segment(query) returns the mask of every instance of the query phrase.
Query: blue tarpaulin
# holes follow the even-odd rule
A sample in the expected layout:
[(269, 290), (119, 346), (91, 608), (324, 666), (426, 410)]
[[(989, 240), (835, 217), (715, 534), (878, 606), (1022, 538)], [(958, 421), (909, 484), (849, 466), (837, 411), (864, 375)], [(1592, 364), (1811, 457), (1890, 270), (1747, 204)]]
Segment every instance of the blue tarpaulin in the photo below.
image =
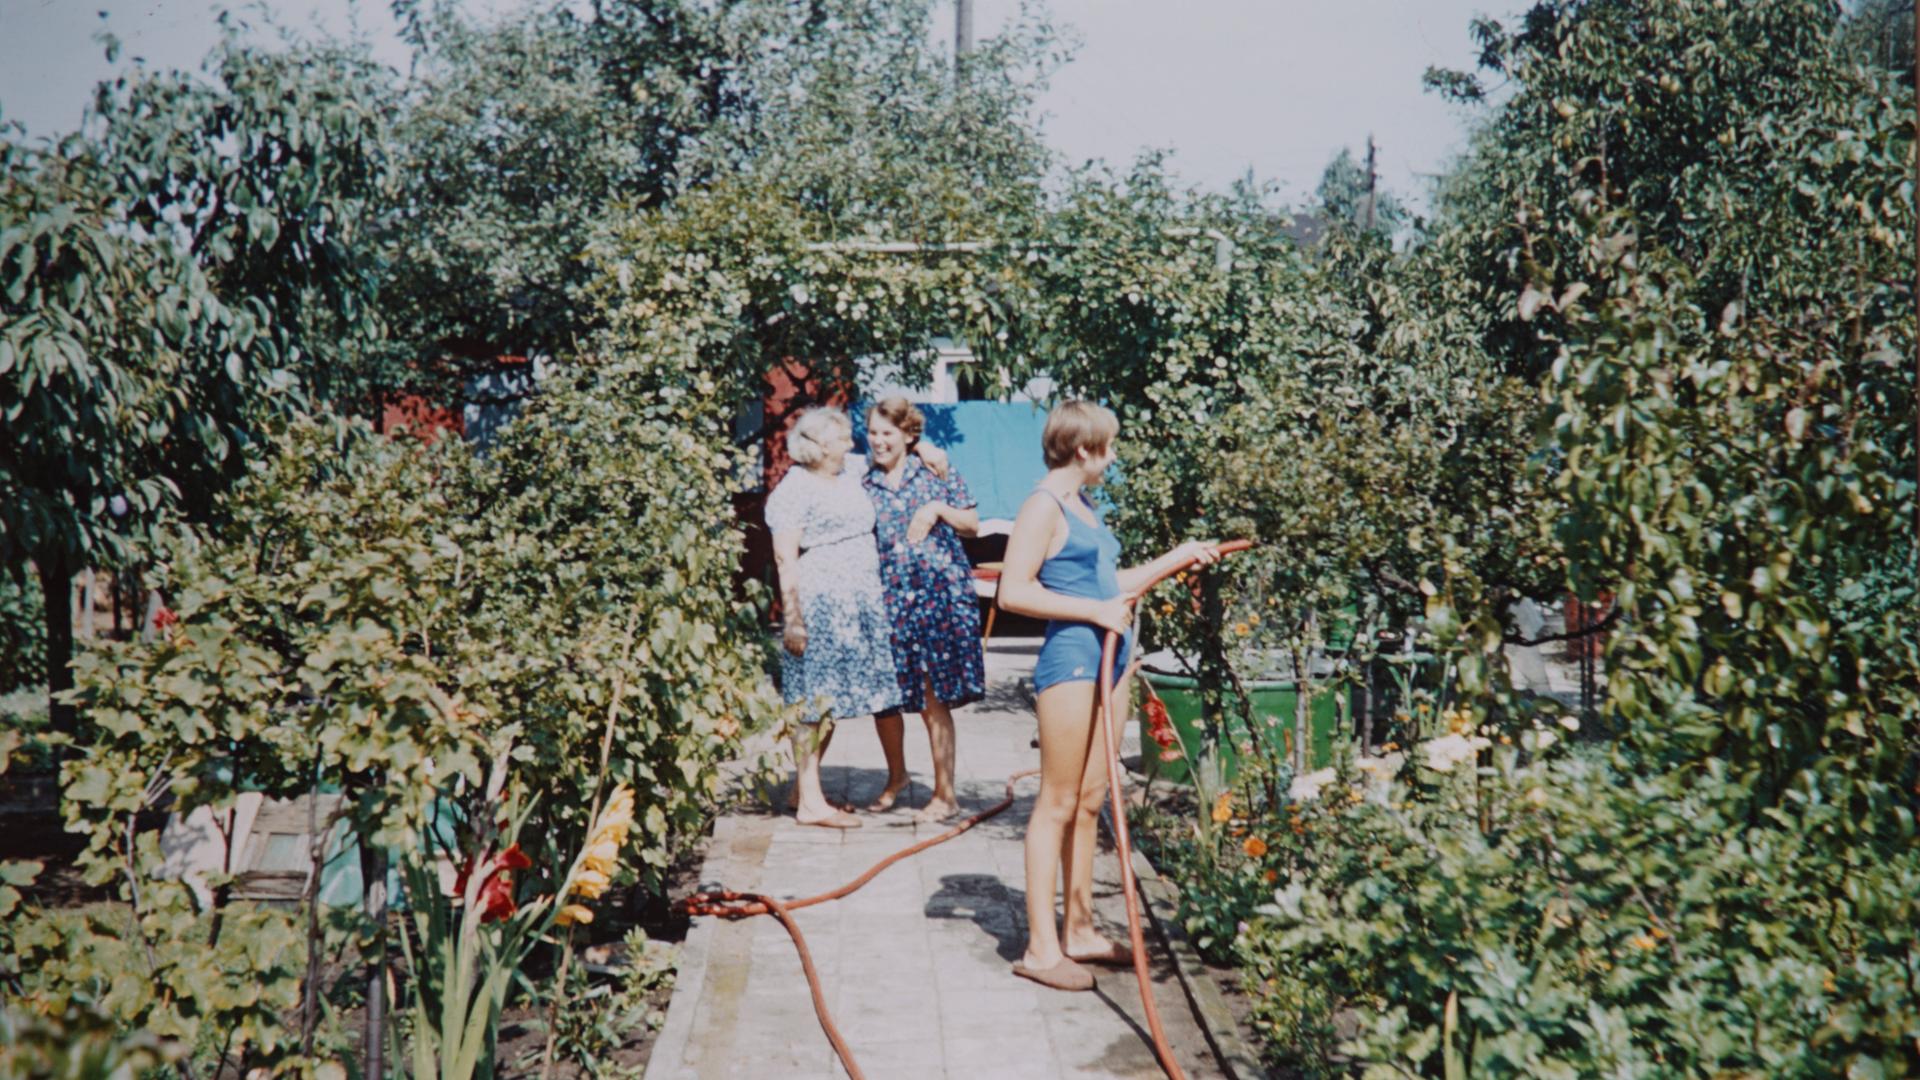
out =
[[(973, 401), (947, 404), (917, 404), (927, 421), (923, 438), (946, 451), (978, 503), (980, 517), (1012, 519), (1047, 470), (1042, 456), (1041, 436), (1047, 413), (1043, 406), (1022, 402)], [(853, 410), (857, 452), (867, 453), (864, 419), (869, 403), (862, 403)]]

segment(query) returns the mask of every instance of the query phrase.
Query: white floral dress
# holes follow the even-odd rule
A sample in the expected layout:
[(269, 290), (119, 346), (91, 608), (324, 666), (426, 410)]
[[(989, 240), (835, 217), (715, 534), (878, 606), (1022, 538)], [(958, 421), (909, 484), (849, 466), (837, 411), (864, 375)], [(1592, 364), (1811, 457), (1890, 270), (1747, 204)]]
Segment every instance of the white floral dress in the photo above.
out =
[(788, 704), (825, 701), (832, 718), (849, 719), (899, 711), (902, 703), (891, 645), (891, 622), (886, 609), (874, 534), (875, 512), (861, 481), (868, 466), (860, 455), (848, 455), (841, 474), (827, 478), (799, 465), (791, 468), (770, 496), (765, 507), (766, 524), (772, 534), (799, 532), (801, 553), (796, 582), (807, 640), (803, 656), (781, 649), (782, 691)]

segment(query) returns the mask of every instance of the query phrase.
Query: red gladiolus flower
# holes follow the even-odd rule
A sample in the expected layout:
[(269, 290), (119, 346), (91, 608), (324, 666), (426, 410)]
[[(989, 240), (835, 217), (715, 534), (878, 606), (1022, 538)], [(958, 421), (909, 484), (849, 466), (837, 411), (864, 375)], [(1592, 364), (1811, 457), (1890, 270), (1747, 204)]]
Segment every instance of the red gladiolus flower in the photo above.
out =
[(1163, 762), (1172, 762), (1184, 757), (1183, 749), (1163, 702), (1149, 690), (1143, 709), (1146, 718), (1149, 737), (1160, 747), (1159, 759)]
[(1157, 744), (1164, 748), (1170, 748), (1177, 745), (1178, 740), (1165, 706), (1157, 696), (1149, 695), (1145, 703), (1144, 710), (1148, 723), (1149, 735)]
[(168, 630), (179, 623), (179, 616), (169, 608), (162, 606), (156, 612), (153, 619), (155, 628), (162, 631)]
[[(513, 898), (512, 871), (532, 867), (531, 861), (516, 842), (489, 860), (485, 878), (481, 884), (477, 901), (482, 922), (497, 921), (511, 916), (518, 909)], [(457, 876), (454, 891), (457, 896), (465, 898), (473, 865), (470, 860)]]

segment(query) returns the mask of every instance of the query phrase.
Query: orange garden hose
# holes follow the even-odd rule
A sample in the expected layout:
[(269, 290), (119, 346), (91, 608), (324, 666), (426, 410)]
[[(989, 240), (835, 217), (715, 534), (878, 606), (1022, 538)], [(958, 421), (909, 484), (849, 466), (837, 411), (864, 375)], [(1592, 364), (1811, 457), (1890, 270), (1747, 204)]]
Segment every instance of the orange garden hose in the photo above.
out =
[[(1177, 1062), (1168, 1041), (1152, 994), (1136, 882), (1131, 863), (1132, 851), (1122, 786), (1118, 736), (1112, 715), (1111, 679), (1119, 635), (1110, 629), (1104, 636), (1098, 693), (1098, 712), (1108, 751), (1110, 800), (1112, 807), (1112, 819), (1122, 880), (1122, 889), (1128, 916), (1130, 943), (1144, 1010), (1155, 1051), (1169, 1080), (1184, 1080), (1184, 1073)], [(1220, 544), (1216, 549), (1222, 556), (1252, 547), (1251, 541), (1237, 540)], [(1138, 592), (1143, 595), (1162, 580), (1192, 566), (1188, 563), (1148, 581)]]
[[(826, 893), (785, 902), (764, 894), (727, 891), (693, 893), (682, 904), (689, 916), (707, 915), (735, 919), (770, 914), (778, 918), (795, 943), (821, 1027), (852, 1080), (864, 1080), (864, 1075), (829, 1013), (820, 980), (804, 938), (791, 912), (844, 897), (859, 889), (894, 863), (951, 839), (1010, 808), (1014, 800), (1014, 783), (1040, 771), (1032, 768), (1009, 776), (1003, 800), (963, 820), (951, 829), (886, 856), (856, 878)], [(1136, 882), (1131, 865), (1131, 847), (1122, 789), (1118, 738), (1112, 718), (1111, 679), (1119, 635), (1112, 631), (1105, 633), (1096, 709), (1108, 750), (1110, 800), (1135, 970), (1156, 1056), (1170, 1080), (1185, 1080), (1167, 1040), (1151, 990)], [(1174, 568), (1144, 584), (1135, 600), (1161, 581), (1194, 565), (1190, 562)], [(1219, 544), (1215, 550), (1223, 555), (1251, 548), (1251, 541), (1237, 540)]]

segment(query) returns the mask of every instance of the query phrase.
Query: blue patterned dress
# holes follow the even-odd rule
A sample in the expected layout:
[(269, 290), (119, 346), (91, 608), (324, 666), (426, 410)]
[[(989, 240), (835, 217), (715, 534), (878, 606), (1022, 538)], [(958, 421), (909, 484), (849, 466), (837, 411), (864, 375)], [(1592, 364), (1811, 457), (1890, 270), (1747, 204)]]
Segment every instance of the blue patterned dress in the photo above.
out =
[(899, 711), (901, 701), (890, 642), (891, 627), (882, 590), (874, 536), (875, 513), (860, 481), (867, 468), (864, 456), (849, 455), (841, 474), (825, 478), (802, 466), (792, 467), (769, 497), (764, 511), (767, 526), (772, 533), (799, 531), (801, 552), (796, 583), (807, 639), (803, 656), (781, 649), (783, 698), (790, 704), (824, 701), (835, 719), (850, 719)]
[(978, 606), (969, 563), (957, 532), (942, 521), (917, 545), (906, 540), (913, 514), (930, 502), (942, 502), (960, 509), (976, 505), (957, 470), (942, 481), (917, 456), (908, 457), (898, 490), (889, 486), (885, 473), (875, 467), (865, 472), (865, 486), (877, 516), (877, 537), (886, 604), (892, 620), (892, 647), (898, 674), (899, 693), (906, 708), (917, 710), (924, 700), (926, 684), (930, 681), (934, 698), (952, 708), (984, 697), (984, 669)]

